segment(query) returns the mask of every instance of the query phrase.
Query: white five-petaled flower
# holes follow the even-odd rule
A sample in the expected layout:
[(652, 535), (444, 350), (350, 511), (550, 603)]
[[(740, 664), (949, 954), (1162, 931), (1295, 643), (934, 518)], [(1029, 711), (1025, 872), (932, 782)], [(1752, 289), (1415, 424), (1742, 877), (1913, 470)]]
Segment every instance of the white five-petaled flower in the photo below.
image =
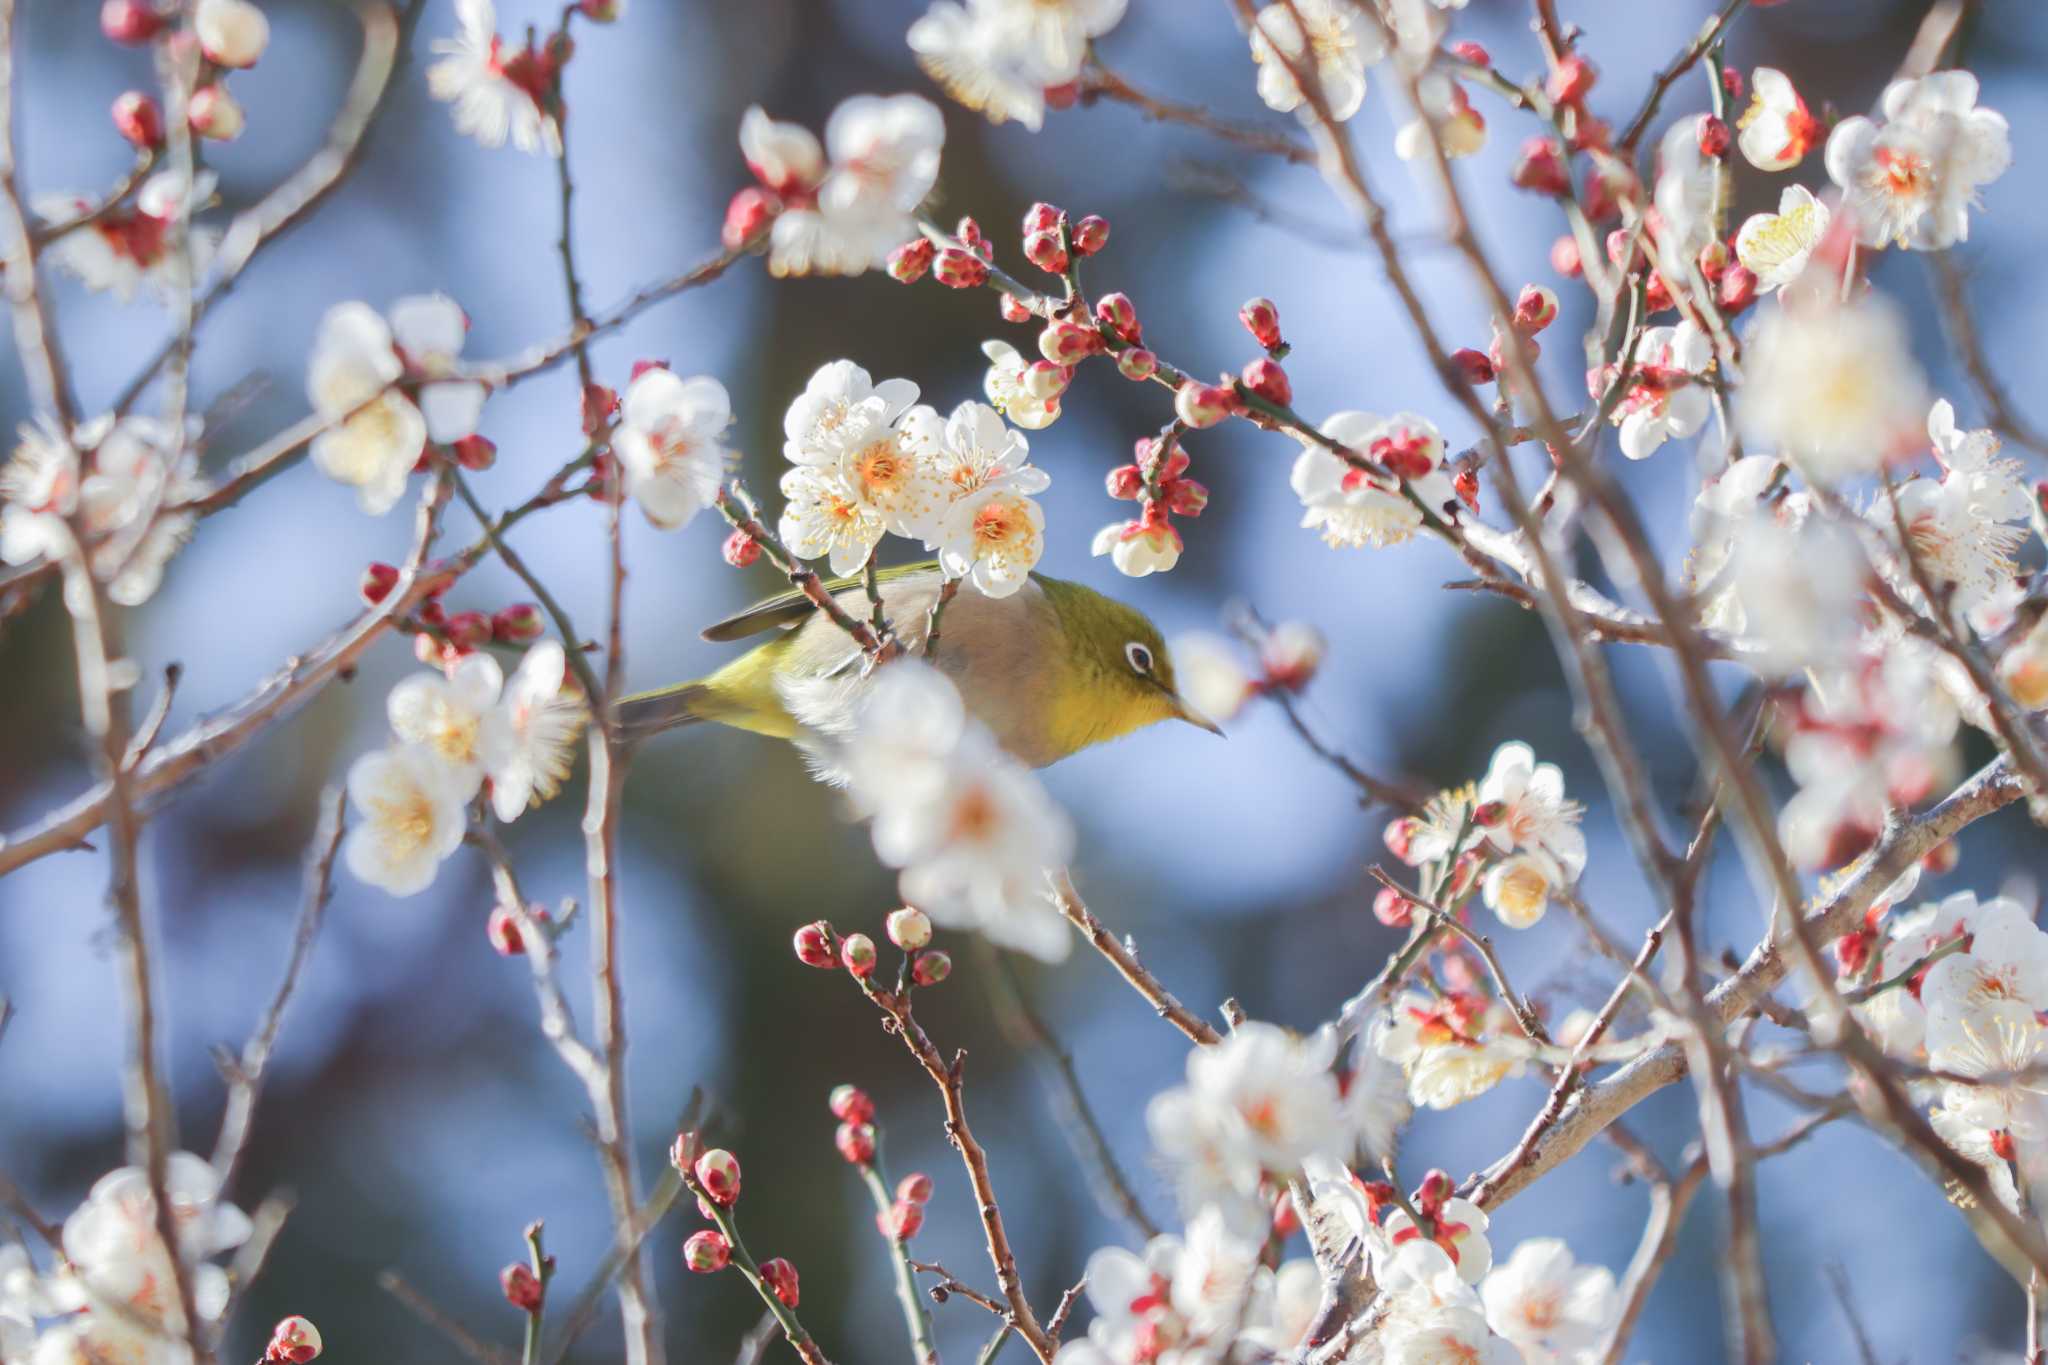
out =
[(510, 737), (498, 704), (503, 685), (503, 672), (490, 654), (480, 651), (463, 656), (449, 672), (429, 671), (414, 674), (396, 684), (387, 700), (387, 716), (394, 735), (404, 744), (414, 745), (433, 755), (445, 768), (464, 800), (476, 794), (487, 772), (499, 767), (507, 756)]
[(729, 456), (719, 439), (732, 421), (730, 398), (718, 380), (703, 376), (685, 379), (664, 368), (649, 368), (629, 384), (622, 403), (621, 422), (613, 437), (613, 448), (625, 475), (625, 491), (637, 501), (649, 522), (663, 529), (678, 529), (715, 501)]
[(418, 401), (430, 440), (447, 445), (474, 433), (486, 394), (483, 383), (459, 378), (458, 361), (468, 330), (468, 317), (457, 303), (446, 294), (404, 296), (393, 303), (387, 313), (393, 342), (411, 378), (419, 380)]
[(920, 66), (955, 99), (998, 124), (1012, 117), (1035, 131), (1042, 125), (1046, 89), (1074, 81), (1079, 75), (1089, 39), (1105, 33), (1122, 19), (1128, 0), (938, 0), (909, 30), (908, 42)]
[(1514, 1028), (1504, 1007), (1466, 995), (1454, 995), (1437, 1002), (1413, 991), (1397, 1000), (1370, 1039), (1379, 1056), (1404, 1067), (1412, 1103), (1437, 1110), (1452, 1107), (1486, 1092), (1503, 1079), (1519, 1073), (1528, 1060), (1527, 1050), (1512, 1043), (1505, 1034)]
[[(1434, 1233), (1430, 1239), (1450, 1257), (1460, 1279), (1469, 1285), (1477, 1285), (1485, 1278), (1492, 1265), (1491, 1245), (1486, 1233), (1490, 1220), (1487, 1214), (1475, 1204), (1463, 1198), (1451, 1198), (1444, 1202), (1433, 1219)], [(1405, 1210), (1396, 1209), (1389, 1213), (1383, 1225), (1390, 1244), (1397, 1254), (1406, 1243), (1422, 1238), (1420, 1231)]]
[[(784, 203), (771, 233), (769, 266), (776, 275), (857, 274), (884, 264), (890, 251), (915, 233), (914, 211), (935, 186), (944, 139), (944, 124), (938, 109), (922, 97), (858, 95), (841, 102), (827, 121), (823, 143), (826, 169), (813, 186), (797, 182), (779, 193)], [(808, 149), (788, 126), (775, 124), (749, 110), (752, 131), (743, 130), (750, 162), (771, 131), (781, 150), (779, 158), (800, 169), (810, 160)]]
[(1631, 387), (1613, 414), (1623, 452), (1628, 458), (1639, 460), (1649, 457), (1668, 439), (1689, 437), (1700, 429), (1712, 409), (1710, 399), (1698, 380), (1713, 361), (1713, 343), (1697, 325), (1686, 319), (1675, 326), (1646, 329), (1638, 339)]
[(1757, 275), (1759, 292), (1768, 293), (1790, 284), (1801, 275), (1827, 231), (1831, 217), (1826, 205), (1803, 186), (1793, 185), (1782, 191), (1777, 212), (1756, 214), (1744, 221), (1736, 236), (1735, 249), (1739, 263)]
[(1876, 248), (1892, 244), (1918, 250), (1941, 250), (1968, 238), (1968, 214), (1981, 187), (1998, 178), (2012, 162), (2007, 121), (1995, 111), (1977, 108), (1978, 79), (1967, 71), (1949, 70), (1891, 83), (1882, 96), (1883, 125), (1859, 115), (1842, 120), (1829, 136), (1825, 157), (1829, 176), (1844, 192), (1843, 210), (1852, 217), (1860, 242)]
[(1385, 547), (1401, 544), (1425, 523), (1417, 499), (1440, 517), (1452, 517), (1457, 494), (1441, 467), (1444, 450), (1442, 438), (1427, 419), (1405, 412), (1386, 419), (1365, 412), (1347, 411), (1335, 414), (1319, 428), (1323, 435), (1351, 450), (1374, 459), (1398, 477), (1396, 485), (1351, 464), (1322, 444), (1307, 441), (1291, 472), (1291, 486), (1305, 506), (1302, 526), (1320, 531), (1326, 543), (1338, 548)]
[(885, 379), (876, 384), (866, 370), (848, 359), (831, 361), (812, 374), (803, 393), (793, 400), (784, 416), (784, 455), (793, 465), (824, 465), (833, 463), (845, 447), (842, 431), (869, 400), (878, 400), (882, 425), (893, 426), (916, 401), (919, 391), (916, 384), (906, 379)]
[[(36, 196), (32, 207), (45, 228), (96, 213), (93, 221), (63, 233), (43, 249), (43, 257), (56, 268), (80, 281), (91, 291), (112, 293), (125, 303), (142, 285), (168, 300), (202, 275), (218, 248), (220, 232), (188, 222), (191, 215), (211, 201), (218, 178), (210, 171), (198, 173), (189, 184), (180, 173), (166, 169), (150, 176), (137, 191), (132, 206), (103, 211), (100, 202), (91, 196), (61, 193)], [(181, 217), (187, 219), (185, 252), (174, 251), (174, 223)]]
[(1185, 545), (1177, 529), (1165, 517), (1145, 517), (1109, 524), (1100, 529), (1091, 542), (1091, 554), (1095, 556), (1109, 555), (1115, 568), (1126, 576), (1143, 577), (1156, 572), (1169, 572), (1176, 566)]
[[(858, 570), (886, 531), (929, 538), (942, 500), (921, 450), (938, 420), (927, 408), (911, 408), (918, 390), (909, 380), (889, 379), (876, 386), (865, 370), (843, 359), (821, 367), (785, 415), (785, 453), (795, 467), (783, 474), (780, 484), (788, 502), (779, 531), (793, 553), (802, 558), (829, 557), (833, 572), (844, 575)], [(929, 424), (912, 423), (916, 417), (930, 417)]]
[(1386, 55), (1386, 36), (1377, 20), (1361, 11), (1349, 0), (1291, 0), (1285, 4), (1269, 4), (1258, 10), (1250, 39), (1253, 59), (1258, 68), (1257, 87), (1261, 100), (1278, 112), (1290, 112), (1308, 99), (1291, 68), (1298, 66), (1310, 71), (1333, 120), (1349, 120), (1361, 107), (1366, 89), (1365, 69)]
[(1738, 411), (1745, 436), (1754, 446), (1779, 449), (1814, 482), (1828, 484), (1878, 470), (1887, 460), (1913, 450), (1926, 406), (1923, 376), (1911, 353), (1904, 324), (1893, 305), (1873, 294), (1845, 304), (1825, 298), (1793, 298), (1766, 313), (1752, 336), (1744, 364), (1747, 381), (1738, 394)]
[(1790, 79), (1774, 68), (1759, 67), (1752, 73), (1752, 100), (1738, 121), (1738, 145), (1744, 157), (1759, 170), (1774, 172), (1794, 168), (1819, 141), (1825, 129), (1821, 121), (1812, 115)]
[(561, 642), (545, 640), (534, 643), (505, 687), (502, 706), (503, 746), (489, 772), (493, 810), (501, 821), (510, 822), (531, 807), (553, 797), (573, 766), (574, 744), (589, 719), (589, 704), (567, 676), (566, 654)]
[(1565, 797), (1562, 771), (1554, 764), (1537, 762), (1531, 746), (1514, 740), (1497, 747), (1478, 792), (1479, 838), (1503, 853), (1541, 851), (1554, 858), (1570, 880), (1576, 880), (1586, 865), (1586, 843), (1579, 825), (1584, 807)]
[(1050, 485), (1049, 475), (1028, 463), (1030, 445), (1022, 434), (1009, 428), (995, 409), (972, 400), (956, 407), (941, 427), (934, 413), (916, 422), (928, 476), (939, 497), (935, 519), (924, 532), (928, 547), (937, 549), (947, 577), (968, 579), (978, 590), (992, 597), (1008, 596), (1022, 587), (1044, 552), (1043, 512), (1032, 496)]
[(1044, 519), (1037, 501), (1010, 488), (996, 486), (958, 502), (949, 512), (939, 534), (940, 563), (947, 577), (964, 579), (989, 597), (1007, 597), (1022, 588), (1044, 551)]
[(811, 131), (796, 123), (774, 120), (760, 106), (750, 106), (743, 114), (737, 137), (743, 156), (753, 174), (772, 192), (800, 200), (813, 195), (825, 174), (826, 164), (823, 146)]
[(502, 147), (509, 139), (520, 152), (562, 155), (560, 124), (551, 108), (558, 71), (555, 59), (546, 50), (530, 46), (510, 51), (497, 33), (493, 0), (455, 0), (460, 32), (453, 38), (434, 40), (431, 50), (443, 56), (426, 72), (432, 97), (452, 103), (456, 129), (487, 147)]
[(363, 755), (351, 766), (347, 779), (348, 798), (361, 817), (351, 827), (344, 843), (343, 858), (354, 877), (398, 897), (413, 895), (430, 885), (441, 863), (460, 846), (466, 830), (465, 793), (460, 775), (436, 753), (421, 746), (402, 745)]
[(1613, 1273), (1605, 1267), (1578, 1265), (1563, 1240), (1535, 1237), (1521, 1242), (1507, 1261), (1496, 1266), (1479, 1289), (1492, 1330), (1521, 1349), (1528, 1359), (1571, 1360), (1602, 1346), (1618, 1315), (1620, 1302)]
[(1520, 1365), (1524, 1358), (1512, 1343), (1490, 1333), (1484, 1315), (1469, 1307), (1444, 1307), (1431, 1309), (1416, 1315), (1403, 1315), (1390, 1322), (1383, 1334), (1380, 1358), (1384, 1365)]
[(1928, 1046), (1931, 1052), (1941, 1050), (1956, 1032), (1970, 1026), (1985, 1026), (2004, 1016), (2031, 1026), (2038, 1011), (2048, 1007), (2048, 935), (2034, 924), (2032, 916), (2015, 901), (1999, 897), (1980, 906), (1971, 918), (1969, 947), (1930, 966), (1918, 994), (1928, 1018)]
[(316, 412), (331, 422), (312, 441), (311, 458), (322, 473), (357, 490), (358, 503), (366, 514), (381, 515), (396, 505), (428, 439), (427, 422), (416, 403), (392, 387), (404, 374), (404, 364), (395, 349), (392, 332), (384, 318), (366, 304), (352, 301), (333, 306), (323, 318), (308, 368), (308, 395)]
[(1059, 395), (1041, 399), (1024, 382), (1031, 362), (1006, 341), (992, 340), (983, 343), (982, 350), (991, 363), (984, 380), (984, 391), (989, 402), (1015, 426), (1029, 430), (1041, 429), (1051, 424), (1060, 414)]
[[(1874, 979), (1887, 980), (1901, 975), (1942, 944), (1968, 933), (1980, 911), (1976, 893), (1964, 890), (1937, 902), (1926, 902), (1913, 911), (1890, 915)], [(1920, 993), (1902, 988), (1880, 992), (1854, 1008), (1857, 1016), (1889, 1054), (1909, 1059), (1922, 1054), (1927, 1038), (1927, 1010)], [(1910, 889), (1886, 895), (1888, 900), (1910, 894)], [(1986, 909), (2006, 903), (1996, 899), (1986, 903)]]

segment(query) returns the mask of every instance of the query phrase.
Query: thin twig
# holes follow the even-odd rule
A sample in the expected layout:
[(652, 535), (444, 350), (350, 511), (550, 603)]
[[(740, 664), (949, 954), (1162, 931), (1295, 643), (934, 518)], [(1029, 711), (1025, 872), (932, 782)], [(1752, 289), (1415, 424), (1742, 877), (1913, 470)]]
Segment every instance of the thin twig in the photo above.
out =
[(1051, 873), (1054, 901), (1059, 910), (1147, 1001), (1159, 1015), (1196, 1044), (1211, 1045), (1221, 1042), (1221, 1034), (1211, 1025), (1185, 1008), (1138, 960), (1133, 950), (1110, 934), (1080, 898), (1066, 869)]
[(379, 1286), (409, 1309), (423, 1322), (437, 1331), (465, 1356), (481, 1365), (512, 1365), (505, 1353), (481, 1340), (408, 1283), (396, 1270), (387, 1269), (378, 1276)]

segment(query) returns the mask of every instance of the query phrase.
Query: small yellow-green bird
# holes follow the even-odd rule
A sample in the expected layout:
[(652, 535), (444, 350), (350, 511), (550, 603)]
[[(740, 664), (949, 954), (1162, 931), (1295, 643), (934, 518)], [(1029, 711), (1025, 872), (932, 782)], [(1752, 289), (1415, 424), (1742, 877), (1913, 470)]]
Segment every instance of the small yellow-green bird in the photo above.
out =
[[(996, 599), (964, 587), (944, 610), (932, 663), (956, 685), (969, 712), (983, 722), (1006, 750), (1035, 768), (1163, 720), (1180, 719), (1220, 735), (1218, 726), (1180, 696), (1159, 630), (1143, 613), (1078, 584), (1032, 573), (1024, 588)], [(624, 698), (615, 712), (622, 732), (635, 739), (705, 720), (788, 740), (847, 735), (871, 679), (858, 646), (800, 592), (789, 592), (705, 628), (704, 639), (725, 642), (779, 629), (779, 635), (700, 680)], [(937, 564), (929, 561), (880, 572), (882, 606), (908, 655), (922, 651), (929, 613), (943, 582)], [(851, 615), (864, 619), (870, 607), (859, 580), (842, 579), (826, 585)]]

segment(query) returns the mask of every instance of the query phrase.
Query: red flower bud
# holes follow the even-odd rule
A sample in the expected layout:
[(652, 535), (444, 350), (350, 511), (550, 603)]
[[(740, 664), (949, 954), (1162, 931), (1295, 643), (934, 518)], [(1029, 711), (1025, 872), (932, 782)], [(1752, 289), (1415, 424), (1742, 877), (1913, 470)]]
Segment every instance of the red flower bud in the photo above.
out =
[(1989, 1131), (1988, 1141), (1993, 1154), (2003, 1161), (2012, 1162), (2017, 1158), (2016, 1144), (2009, 1130), (2001, 1128)]
[(1497, 372), (1493, 363), (1486, 354), (1472, 348), (1461, 348), (1451, 355), (1450, 360), (1466, 383), (1477, 386), (1493, 382)]
[(1056, 230), (1063, 211), (1048, 203), (1040, 201), (1033, 204), (1027, 211), (1022, 221), (1021, 234), (1028, 236), (1033, 233)]
[(757, 561), (761, 553), (761, 546), (753, 536), (744, 530), (735, 529), (728, 535), (721, 547), (722, 556), (729, 565), (736, 568), (744, 568)]
[(1129, 380), (1140, 381), (1149, 379), (1157, 372), (1157, 358), (1153, 352), (1145, 348), (1133, 346), (1117, 353), (1116, 362), (1120, 373)]
[(789, 1261), (778, 1257), (762, 1263), (759, 1268), (761, 1277), (778, 1300), (791, 1309), (799, 1306), (799, 1283), (797, 1271)]
[(153, 150), (163, 146), (164, 130), (161, 109), (155, 100), (143, 92), (131, 90), (116, 98), (111, 109), (111, 117), (115, 127), (122, 137), (141, 150)]
[(1454, 476), (1453, 483), (1454, 491), (1462, 502), (1476, 514), (1479, 509), (1479, 483), (1476, 472), (1470, 469), (1463, 469)]
[(481, 611), (466, 611), (449, 616), (443, 629), (449, 643), (466, 652), (479, 648), (491, 640), (493, 631), (491, 618)]
[(1106, 245), (1110, 235), (1110, 223), (1098, 215), (1087, 215), (1073, 225), (1070, 234), (1075, 254), (1085, 257), (1097, 253)]
[(1029, 307), (1022, 300), (1007, 292), (999, 292), (999, 314), (1005, 321), (1020, 324), (1030, 321), (1033, 315)]
[(941, 983), (951, 974), (952, 962), (949, 954), (941, 950), (929, 950), (918, 954), (912, 964), (911, 977), (914, 984), (921, 987), (930, 987)]
[(1375, 918), (1384, 925), (1397, 928), (1407, 927), (1411, 923), (1414, 906), (1411, 901), (1392, 888), (1382, 887), (1376, 895), (1372, 908)]
[(1460, 59), (1475, 66), (1484, 67), (1491, 67), (1490, 53), (1477, 42), (1467, 40), (1452, 44), (1451, 52)]
[(938, 252), (933, 273), (940, 284), (950, 288), (961, 289), (978, 287), (986, 282), (988, 275), (988, 264), (970, 251), (953, 247), (946, 247)]
[(975, 219), (970, 216), (963, 216), (957, 223), (954, 235), (963, 245), (979, 254), (983, 254), (983, 248), (989, 247), (988, 240)]
[(497, 451), (495, 443), (479, 434), (473, 433), (456, 441), (452, 447), (455, 459), (463, 468), (474, 472), (489, 469), (495, 462)]
[(152, 39), (163, 27), (164, 18), (147, 0), (106, 0), (100, 10), (100, 22), (103, 35), (111, 41), (123, 45), (139, 45)]
[(686, 1130), (678, 1133), (669, 1150), (669, 1160), (672, 1167), (680, 1174), (689, 1174), (701, 1150), (701, 1139), (695, 1131)]
[(1647, 312), (1654, 313), (1674, 308), (1675, 303), (1668, 284), (1659, 273), (1652, 272), (1646, 281), (1644, 299), (1644, 305)]
[(685, 1241), (682, 1252), (684, 1264), (693, 1272), (703, 1274), (715, 1273), (725, 1268), (730, 1263), (730, 1246), (723, 1234), (714, 1229), (704, 1229), (693, 1234)]
[(1440, 1169), (1431, 1169), (1425, 1176), (1415, 1192), (1414, 1201), (1425, 1217), (1434, 1217), (1453, 1194), (1455, 1187), (1448, 1173)]
[(1144, 476), (1136, 464), (1128, 464), (1111, 469), (1106, 480), (1108, 495), (1114, 499), (1125, 500), (1136, 499), (1143, 490)]
[(1697, 124), (1697, 141), (1700, 154), (1712, 159), (1720, 159), (1726, 156), (1732, 142), (1732, 135), (1726, 121), (1712, 114), (1701, 115)]
[(1240, 380), (1246, 389), (1275, 404), (1289, 405), (1292, 398), (1291, 383), (1278, 362), (1263, 357), (1253, 361), (1243, 369)]
[(1102, 296), (1095, 305), (1095, 315), (1100, 322), (1107, 326), (1125, 341), (1135, 344), (1140, 340), (1143, 331), (1133, 303), (1125, 293), (1117, 292)]
[(1731, 65), (1722, 67), (1721, 78), (1723, 89), (1729, 100), (1738, 102), (1742, 99), (1744, 88), (1744, 79), (1739, 69)]
[(854, 1123), (868, 1123), (872, 1121), (876, 1112), (872, 1099), (862, 1090), (854, 1085), (842, 1083), (834, 1088), (828, 1097), (828, 1109), (834, 1116), (844, 1121)]
[(1070, 385), (1073, 372), (1072, 367), (1043, 360), (1033, 362), (1025, 369), (1021, 382), (1026, 390), (1041, 401), (1049, 401), (1058, 397)]
[(807, 966), (829, 969), (837, 966), (837, 948), (833, 932), (828, 922), (822, 920), (800, 927), (795, 933), (793, 942), (797, 958)]
[(895, 1192), (895, 1200), (900, 1203), (924, 1204), (929, 1202), (933, 1193), (933, 1183), (928, 1175), (921, 1173), (913, 1173), (901, 1178)]
[(1562, 104), (1580, 102), (1591, 90), (1597, 81), (1597, 70), (1591, 62), (1575, 53), (1565, 57), (1552, 68), (1544, 90), (1553, 103)]
[(493, 638), (500, 643), (515, 644), (528, 643), (541, 637), (546, 627), (545, 619), (536, 604), (523, 602), (512, 604), (495, 613), (491, 619)]
[(872, 1164), (876, 1151), (876, 1132), (872, 1124), (864, 1122), (843, 1122), (836, 1129), (834, 1141), (839, 1154), (850, 1164), (863, 1167)]
[(1178, 478), (1163, 480), (1162, 489), (1169, 512), (1179, 516), (1200, 517), (1208, 504), (1210, 495), (1205, 485), (1192, 479)]
[(1383, 828), (1383, 841), (1391, 852), (1404, 863), (1414, 865), (1415, 861), (1411, 856), (1412, 841), (1420, 823), (1415, 817), (1403, 817), (1392, 821)]
[(892, 912), (885, 921), (886, 932), (891, 942), (903, 950), (910, 951), (925, 947), (931, 940), (933, 932), (931, 921), (923, 912), (913, 907), (905, 907)]
[(887, 269), (892, 278), (902, 283), (913, 283), (928, 273), (935, 258), (937, 249), (931, 240), (921, 237), (893, 248), (887, 259)]
[(514, 1263), (504, 1267), (500, 1274), (501, 1288), (506, 1301), (514, 1307), (530, 1314), (539, 1312), (544, 1302), (544, 1287), (536, 1274), (526, 1264)]
[(376, 606), (386, 598), (399, 581), (400, 573), (396, 567), (387, 563), (372, 562), (365, 569), (359, 581), (359, 596), (367, 606)]
[(1571, 183), (1562, 148), (1553, 139), (1537, 136), (1524, 141), (1511, 175), (1512, 183), (1522, 189), (1559, 197), (1570, 193)]
[(876, 965), (876, 948), (871, 938), (865, 934), (855, 933), (845, 937), (841, 942), (840, 959), (846, 970), (858, 978), (866, 978), (874, 972)]
[(1513, 326), (1526, 335), (1533, 336), (1546, 328), (1557, 317), (1558, 301), (1554, 292), (1545, 286), (1530, 284), (1523, 286), (1519, 294), (1512, 318)]
[(1046, 361), (1061, 367), (1073, 366), (1089, 356), (1101, 353), (1105, 348), (1105, 341), (1094, 327), (1061, 319), (1050, 324), (1038, 335), (1039, 350)]
[(305, 1365), (319, 1356), (323, 1348), (321, 1336), (316, 1326), (305, 1317), (295, 1315), (282, 1318), (275, 1326), (264, 1357), (264, 1362), (277, 1362), (283, 1365)]
[(1717, 282), (1723, 277), (1733, 258), (1727, 243), (1716, 239), (1702, 247), (1696, 259), (1696, 263), (1703, 277), (1710, 282)]
[(1071, 262), (1066, 248), (1056, 227), (1028, 234), (1023, 243), (1024, 256), (1032, 265), (1049, 274), (1060, 274), (1067, 270)]
[(721, 231), (721, 241), (730, 250), (738, 250), (765, 233), (781, 209), (780, 201), (770, 192), (755, 185), (739, 190), (729, 202)]
[[(524, 955), (527, 950), (519, 920), (509, 908), (501, 905), (494, 908), (487, 922), (487, 934), (492, 946), (499, 955), (506, 957)], [(527, 911), (532, 918), (543, 924), (548, 923), (549, 915), (545, 908), (535, 905)]]
[(906, 1242), (913, 1238), (921, 1228), (925, 1219), (925, 1210), (922, 1204), (899, 1201), (883, 1212), (878, 1212), (876, 1219), (878, 1229), (885, 1238), (897, 1242)]
[(1732, 317), (1743, 311), (1756, 300), (1759, 282), (1755, 273), (1744, 266), (1737, 264), (1729, 267), (1718, 282), (1717, 297), (1723, 315)]
[(741, 1185), (741, 1168), (734, 1155), (725, 1149), (710, 1149), (697, 1158), (694, 1170), (698, 1182), (702, 1187), (704, 1195), (718, 1205), (731, 1206), (739, 1196)]
[(1280, 324), (1276, 305), (1269, 299), (1258, 297), (1247, 301), (1240, 309), (1238, 315), (1241, 322), (1261, 346), (1269, 350), (1279, 347), (1282, 343)]
[(1567, 278), (1577, 278), (1583, 274), (1583, 264), (1579, 247), (1575, 238), (1567, 235), (1558, 237), (1553, 243), (1550, 253), (1550, 262), (1554, 271)]
[(1235, 395), (1227, 388), (1190, 379), (1182, 384), (1176, 392), (1175, 405), (1176, 414), (1187, 426), (1200, 429), (1215, 426), (1226, 419), (1236, 406)]

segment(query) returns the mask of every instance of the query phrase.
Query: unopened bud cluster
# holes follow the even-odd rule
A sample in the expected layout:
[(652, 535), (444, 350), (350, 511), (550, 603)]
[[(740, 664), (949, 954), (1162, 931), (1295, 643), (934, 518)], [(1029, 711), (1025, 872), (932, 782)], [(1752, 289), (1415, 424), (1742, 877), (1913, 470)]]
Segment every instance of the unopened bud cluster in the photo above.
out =
[[(879, 964), (878, 948), (873, 938), (863, 932), (839, 936), (829, 922), (820, 920), (800, 926), (793, 936), (793, 950), (800, 963), (822, 969), (841, 967), (863, 983), (873, 978)], [(889, 914), (884, 924), (889, 941), (908, 955), (907, 978), (915, 986), (933, 986), (945, 980), (953, 970), (949, 953), (929, 947), (933, 932), (929, 917), (913, 907), (904, 907)]]
[[(524, 645), (539, 639), (546, 631), (546, 620), (537, 604), (517, 601), (491, 613), (475, 610), (447, 613), (442, 598), (454, 579), (444, 574), (429, 574), (428, 590), (405, 624), (414, 634), (416, 655), (422, 663), (449, 670), (466, 656), (489, 644)], [(367, 564), (358, 582), (358, 594), (365, 607), (381, 606), (398, 586), (402, 575), (397, 567), (382, 561)]]
[[(187, 123), (196, 136), (227, 142), (240, 136), (246, 125), (245, 113), (226, 87), (227, 73), (255, 66), (269, 43), (269, 24), (263, 10), (249, 0), (199, 0), (191, 6), (160, 6), (152, 0), (105, 0), (99, 11), (102, 34), (116, 45), (135, 46), (159, 42), (187, 54), (197, 49), (198, 75), (186, 101)], [(161, 148), (164, 137), (162, 111), (155, 101), (140, 92), (130, 92), (117, 99), (111, 112), (117, 132), (141, 150)]]

